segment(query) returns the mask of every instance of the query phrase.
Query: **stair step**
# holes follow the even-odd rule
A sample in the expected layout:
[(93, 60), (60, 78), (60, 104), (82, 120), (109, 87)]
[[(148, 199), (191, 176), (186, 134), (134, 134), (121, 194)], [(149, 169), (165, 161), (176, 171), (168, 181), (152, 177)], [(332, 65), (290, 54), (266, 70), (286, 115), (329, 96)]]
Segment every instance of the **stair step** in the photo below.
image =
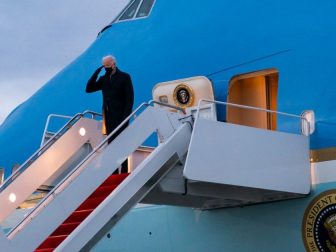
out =
[(38, 249), (34, 251), (36, 252), (52, 252), (55, 250), (52, 248), (47, 248), (45, 249)]
[(96, 191), (91, 194), (89, 198), (103, 197), (107, 197), (118, 185), (112, 185), (108, 186), (101, 186), (97, 189), (96, 190)]
[(73, 222), (71, 223), (64, 223), (59, 226), (50, 236), (51, 237), (63, 235), (67, 235), (71, 234), (71, 232), (79, 226), (81, 222)]
[(119, 185), (129, 174), (127, 173), (123, 173), (125, 174), (118, 174), (112, 175), (105, 180), (101, 185), (101, 186), (112, 185)]
[(57, 236), (51, 236), (46, 239), (39, 247), (38, 249), (54, 249), (65, 240), (68, 235), (61, 235)]
[(98, 197), (96, 198), (89, 198), (82, 203), (76, 210), (76, 211), (79, 210), (83, 210), (94, 209), (102, 202), (103, 202), (106, 197)]
[(81, 222), (95, 209), (88, 209), (86, 210), (77, 210), (70, 215), (64, 222), (65, 223)]
[(127, 173), (125, 174), (120, 174), (112, 175), (108, 178), (87, 198), (67, 219), (34, 251), (39, 252), (46, 252), (53, 251), (62, 241), (66, 239), (69, 234), (79, 226), (82, 221), (102, 202), (103, 202), (110, 193), (130, 174)]

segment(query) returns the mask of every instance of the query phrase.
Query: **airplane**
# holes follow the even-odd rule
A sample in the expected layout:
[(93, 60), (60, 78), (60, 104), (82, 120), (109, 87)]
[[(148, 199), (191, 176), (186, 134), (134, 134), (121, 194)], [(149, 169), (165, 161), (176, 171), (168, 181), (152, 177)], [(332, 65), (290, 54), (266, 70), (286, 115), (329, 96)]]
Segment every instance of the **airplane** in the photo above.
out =
[[(118, 16), (98, 34), (97, 38), (89, 48), (10, 114), (0, 127), (0, 167), (4, 167), (5, 180), (0, 188), (0, 222), (3, 230), (0, 234), (0, 251), (336, 251), (336, 176), (335, 167), (336, 151), (334, 91), (335, 36), (334, 1), (317, 2), (269, 1), (199, 1), (132, 0)], [(100, 66), (102, 57), (110, 54), (116, 56), (118, 67), (132, 75), (135, 95), (134, 111), (129, 118), (132, 122), (111, 144), (107, 145), (108, 136), (101, 135), (101, 94), (85, 94), (85, 85), (94, 70)], [(130, 166), (129, 174), (112, 174), (126, 158)]]

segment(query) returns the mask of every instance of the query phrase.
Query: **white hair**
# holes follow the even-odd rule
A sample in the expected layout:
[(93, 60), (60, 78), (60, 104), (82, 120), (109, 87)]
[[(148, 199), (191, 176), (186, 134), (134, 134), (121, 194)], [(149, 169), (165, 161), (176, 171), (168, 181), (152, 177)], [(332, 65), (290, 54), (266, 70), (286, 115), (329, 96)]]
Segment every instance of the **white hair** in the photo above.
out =
[(111, 55), (106, 55), (108, 56), (104, 56), (102, 59), (102, 61), (106, 60), (107, 59), (114, 59), (112, 60), (116, 63), (114, 64), (117, 64), (117, 61), (115, 56)]

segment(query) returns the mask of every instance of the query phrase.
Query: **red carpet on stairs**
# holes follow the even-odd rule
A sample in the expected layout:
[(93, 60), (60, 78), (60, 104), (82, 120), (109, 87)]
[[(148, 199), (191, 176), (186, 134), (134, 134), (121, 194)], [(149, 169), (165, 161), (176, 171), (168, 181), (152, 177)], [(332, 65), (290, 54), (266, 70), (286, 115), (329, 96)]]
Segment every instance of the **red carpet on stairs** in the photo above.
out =
[(108, 178), (87, 198), (67, 219), (34, 251), (39, 252), (47, 252), (52, 251), (60, 245), (62, 241), (66, 239), (69, 234), (79, 226), (82, 221), (103, 201), (129, 174), (115, 174), (117, 175), (112, 175)]

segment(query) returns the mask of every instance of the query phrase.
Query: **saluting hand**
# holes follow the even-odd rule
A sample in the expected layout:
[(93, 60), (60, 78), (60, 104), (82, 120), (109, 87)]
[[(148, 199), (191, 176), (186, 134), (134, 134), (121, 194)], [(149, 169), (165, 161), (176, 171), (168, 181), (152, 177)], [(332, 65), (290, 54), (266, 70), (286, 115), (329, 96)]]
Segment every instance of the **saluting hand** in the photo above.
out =
[(94, 74), (97, 75), (98, 75), (101, 70), (103, 67), (104, 66), (99, 66), (101, 67), (97, 68)]

